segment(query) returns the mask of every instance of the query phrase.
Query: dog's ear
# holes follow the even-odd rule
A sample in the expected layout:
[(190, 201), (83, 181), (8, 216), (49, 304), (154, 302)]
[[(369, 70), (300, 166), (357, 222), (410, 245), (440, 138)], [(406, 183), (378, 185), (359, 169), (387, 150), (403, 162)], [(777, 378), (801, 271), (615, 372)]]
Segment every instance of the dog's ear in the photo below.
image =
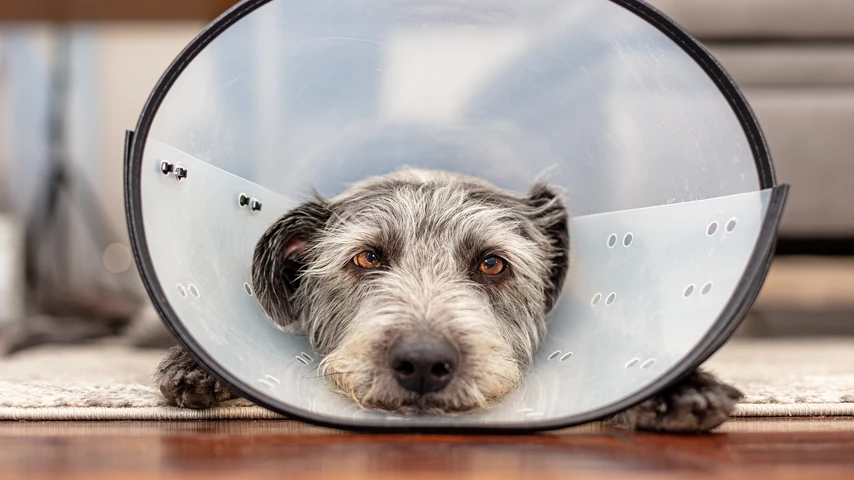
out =
[(301, 274), (305, 265), (305, 254), (319, 231), (325, 226), (331, 215), (331, 211), (327, 202), (318, 196), (314, 201), (305, 203), (288, 212), (269, 228), (257, 243), (255, 248), (251, 275), (256, 299), (264, 311), (271, 320), (280, 325), (286, 325), (299, 319), (299, 306), (295, 300), (294, 295), (299, 286)]
[(537, 182), (529, 190), (526, 196), (526, 201), (531, 208), (530, 218), (543, 235), (547, 238), (550, 244), (549, 257), (551, 268), (545, 291), (546, 297), (546, 312), (550, 311), (556, 304), (562, 290), (569, 266), (569, 218), (567, 209), (560, 195), (545, 183)]

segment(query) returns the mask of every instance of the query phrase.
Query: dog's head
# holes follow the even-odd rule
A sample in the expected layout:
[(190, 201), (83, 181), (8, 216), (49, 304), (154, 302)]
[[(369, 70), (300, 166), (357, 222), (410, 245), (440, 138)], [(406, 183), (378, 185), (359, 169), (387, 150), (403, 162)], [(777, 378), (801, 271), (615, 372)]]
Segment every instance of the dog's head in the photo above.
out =
[(515, 388), (545, 334), (547, 315), (558, 299), (568, 267), (568, 215), (559, 195), (538, 182), (524, 195), (511, 194), (481, 180), (445, 172), (409, 170), (362, 181), (331, 200), (317, 198), (290, 211), (268, 230), (256, 246), (252, 277), (257, 300), (270, 318), (278, 324), (303, 329), (315, 350), (324, 355), (323, 368), (340, 389), (362, 405), (400, 411), (455, 411), (481, 406)]

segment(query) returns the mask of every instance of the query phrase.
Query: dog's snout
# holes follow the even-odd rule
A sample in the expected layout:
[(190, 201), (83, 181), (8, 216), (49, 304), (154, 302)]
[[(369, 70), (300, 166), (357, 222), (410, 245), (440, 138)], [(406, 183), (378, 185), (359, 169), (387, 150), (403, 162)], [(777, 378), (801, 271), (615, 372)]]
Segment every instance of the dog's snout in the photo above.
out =
[(446, 387), (454, 375), (458, 364), (459, 354), (456, 348), (444, 338), (436, 334), (428, 333), (421, 333), (400, 338), (394, 342), (389, 351), (389, 364), (398, 383), (405, 389), (419, 394), (423, 394), (440, 391)]

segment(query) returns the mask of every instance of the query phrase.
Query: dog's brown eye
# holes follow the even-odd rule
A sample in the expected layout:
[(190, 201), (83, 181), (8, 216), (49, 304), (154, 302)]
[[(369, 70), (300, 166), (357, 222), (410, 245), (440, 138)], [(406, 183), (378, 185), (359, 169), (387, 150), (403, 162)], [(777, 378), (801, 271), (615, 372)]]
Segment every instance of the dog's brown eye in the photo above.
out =
[(479, 268), (480, 272), (486, 275), (497, 275), (501, 273), (505, 270), (506, 265), (504, 260), (496, 256), (492, 256), (488, 257), (481, 262)]
[(368, 250), (362, 252), (358, 254), (353, 258), (353, 262), (359, 267), (365, 269), (376, 269), (382, 265), (381, 259), (377, 253), (373, 251)]

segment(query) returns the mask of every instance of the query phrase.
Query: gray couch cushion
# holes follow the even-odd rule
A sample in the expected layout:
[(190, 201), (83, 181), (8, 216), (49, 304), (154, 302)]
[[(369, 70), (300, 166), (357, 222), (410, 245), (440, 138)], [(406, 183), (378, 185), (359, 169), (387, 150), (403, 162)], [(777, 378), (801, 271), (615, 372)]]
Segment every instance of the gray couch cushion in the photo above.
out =
[(778, 181), (793, 185), (781, 228), (781, 234), (791, 236), (854, 236), (854, 112), (854, 87), (846, 89), (828, 89), (746, 88), (745, 93), (754, 109), (766, 135), (777, 171)]
[(778, 44), (757, 45), (749, 44), (711, 44), (707, 45), (711, 52), (721, 63), (739, 85), (743, 87), (761, 86), (766, 87), (854, 87), (854, 41), (850, 45)]
[(701, 39), (735, 38), (744, 39), (782, 38), (803, 39), (836, 39), (843, 38), (854, 39), (854, 1), (850, 0), (648, 0), (648, 2), (665, 13), (679, 23), (695, 36)]

